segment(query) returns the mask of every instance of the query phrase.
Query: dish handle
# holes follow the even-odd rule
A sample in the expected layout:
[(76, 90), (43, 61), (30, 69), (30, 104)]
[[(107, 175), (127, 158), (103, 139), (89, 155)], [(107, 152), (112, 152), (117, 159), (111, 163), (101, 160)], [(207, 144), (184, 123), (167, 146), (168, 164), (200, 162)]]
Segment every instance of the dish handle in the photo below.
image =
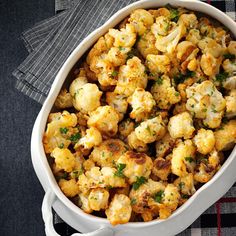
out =
[[(57, 199), (55, 193), (50, 190), (48, 190), (45, 195), (43, 200), (42, 207), (42, 215), (45, 225), (45, 230), (46, 236), (61, 236), (55, 231), (53, 223), (52, 206), (56, 199)], [(107, 227), (105, 228), (104, 227), (92, 232), (83, 234), (79, 233), (75, 233), (70, 236), (113, 236), (114, 234), (112, 229)]]

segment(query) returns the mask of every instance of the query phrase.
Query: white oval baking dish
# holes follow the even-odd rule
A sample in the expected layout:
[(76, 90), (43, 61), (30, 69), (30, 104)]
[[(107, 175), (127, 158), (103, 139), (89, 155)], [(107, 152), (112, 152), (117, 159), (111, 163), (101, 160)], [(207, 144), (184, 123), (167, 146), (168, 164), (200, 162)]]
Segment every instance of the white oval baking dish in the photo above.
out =
[[(31, 152), (33, 165), (37, 175), (46, 193), (43, 201), (42, 210), (43, 217), (45, 224), (46, 236), (58, 236), (53, 227), (52, 220), (52, 207), (64, 221), (80, 232), (86, 233), (87, 236), (109, 236), (113, 235), (118, 236), (135, 236), (152, 235), (171, 236), (180, 232), (186, 228), (211, 205), (226, 193), (236, 180), (236, 146), (219, 171), (215, 175), (211, 180), (202, 187), (183, 205), (179, 208), (166, 220), (156, 220), (149, 222), (143, 222), (129, 223), (113, 227), (109, 224), (108, 220), (84, 213), (81, 209), (72, 203), (61, 191), (53, 175), (47, 160), (42, 143), (42, 139), (48, 116), (56, 98), (67, 76), (72, 68), (81, 56), (94, 44), (97, 39), (108, 31), (108, 29), (115, 26), (135, 9), (140, 8), (154, 8), (166, 5), (168, 3), (174, 6), (179, 6), (205, 13), (216, 19), (231, 30), (235, 38), (236, 36), (236, 23), (221, 11), (205, 3), (194, 0), (144, 0), (132, 4), (124, 8), (118, 12), (101, 27), (96, 30), (83, 40), (76, 48), (63, 65), (55, 79), (48, 96), (37, 118), (33, 129), (31, 143)], [(75, 236), (82, 234), (73, 234)]]

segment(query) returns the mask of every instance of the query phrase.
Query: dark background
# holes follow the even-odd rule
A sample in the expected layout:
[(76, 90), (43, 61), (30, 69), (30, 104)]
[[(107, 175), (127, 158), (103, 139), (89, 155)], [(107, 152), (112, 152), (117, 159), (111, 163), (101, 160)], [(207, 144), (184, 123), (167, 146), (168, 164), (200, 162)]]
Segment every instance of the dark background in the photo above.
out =
[(31, 27), (37, 22), (54, 15), (54, 0), (0, 0), (0, 236), (45, 236), (43, 223), (41, 215), (41, 205), (44, 193), (32, 167), (30, 152), (30, 138), (33, 125), (41, 106), (37, 103), (22, 94), (15, 89), (15, 79), (11, 74), (14, 69), (26, 58), (27, 52), (20, 38), (21, 32)]

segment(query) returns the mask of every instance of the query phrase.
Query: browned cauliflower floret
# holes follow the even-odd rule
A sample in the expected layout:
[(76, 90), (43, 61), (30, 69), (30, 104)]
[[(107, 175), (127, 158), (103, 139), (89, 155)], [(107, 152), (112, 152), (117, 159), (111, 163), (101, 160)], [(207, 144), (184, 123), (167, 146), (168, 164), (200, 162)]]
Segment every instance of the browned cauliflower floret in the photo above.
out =
[[(163, 195), (163, 193), (165, 189), (165, 185), (161, 182), (157, 182), (152, 180), (153, 179), (148, 179), (148, 181), (144, 183), (137, 189), (132, 188), (129, 196), (131, 200), (133, 203), (132, 208), (135, 213), (144, 213), (148, 210), (151, 210), (153, 205), (159, 204), (152, 198), (155, 198), (159, 193), (159, 195)], [(161, 200), (162, 198), (162, 196), (161, 196), (155, 200)]]
[(152, 86), (151, 91), (151, 92), (156, 102), (158, 107), (162, 109), (169, 109), (172, 104), (178, 103), (181, 99), (179, 92), (177, 92), (173, 86), (171, 86), (170, 78), (168, 76), (164, 75), (160, 78), (158, 78), (157, 82)]
[(135, 27), (131, 24), (126, 24), (126, 27), (121, 29), (120, 31), (116, 29), (110, 29), (109, 31), (109, 35), (111, 35), (114, 39), (114, 46), (117, 47), (132, 47), (134, 44), (136, 40), (136, 36)]
[(172, 173), (173, 173), (178, 176), (183, 177), (187, 175), (189, 170), (189, 172), (193, 172), (195, 165), (195, 153), (196, 149), (191, 140), (187, 140), (183, 142), (181, 142), (179, 143), (176, 148), (173, 149), (173, 152), (171, 162), (171, 167)]
[(105, 212), (107, 216), (107, 218), (112, 225), (123, 224), (129, 222), (131, 215), (132, 209), (130, 199), (126, 195), (122, 194), (115, 194), (110, 204), (108, 209)]
[(75, 166), (75, 158), (74, 156), (69, 149), (65, 148), (61, 149), (61, 148), (56, 147), (51, 154), (51, 156), (55, 159), (55, 163), (57, 167), (57, 168), (62, 169), (67, 172), (71, 172)]
[(132, 112), (130, 113), (130, 117), (138, 122), (140, 121), (150, 113), (152, 109), (155, 105), (155, 101), (153, 98), (151, 93), (146, 91), (145, 90), (141, 88), (137, 88), (133, 94), (128, 98), (128, 102), (132, 107)]
[(176, 140), (170, 136), (169, 132), (167, 132), (163, 138), (161, 140), (157, 141), (155, 146), (156, 150), (156, 157), (163, 158), (171, 152), (176, 142)]
[(139, 152), (146, 152), (148, 149), (148, 147), (146, 143), (139, 139), (138, 139), (136, 134), (134, 130), (133, 132), (130, 133), (127, 138), (128, 144), (132, 150), (133, 149), (134, 149), (138, 151)]
[(214, 133), (216, 141), (215, 148), (216, 146), (217, 151), (228, 150), (229, 150), (234, 147), (234, 146), (236, 142), (236, 120), (230, 120), (228, 123), (224, 124), (216, 131)]
[(168, 130), (172, 138), (182, 138), (187, 139), (191, 138), (195, 129), (193, 125), (193, 121), (191, 116), (188, 112), (185, 112), (181, 113), (171, 117), (168, 124)]
[(160, 116), (149, 119), (140, 123), (140, 125), (136, 128), (135, 129), (135, 133), (138, 139), (144, 142), (145, 143), (151, 143), (157, 140), (160, 140), (165, 134), (166, 130), (165, 125), (163, 121), (161, 116)]
[(117, 85), (114, 92), (119, 94), (123, 94), (128, 97), (128, 96), (132, 95), (136, 88), (144, 88), (145, 90), (147, 83), (147, 76), (145, 72), (145, 67), (141, 62), (141, 60), (137, 57), (133, 57), (127, 61), (127, 65), (124, 65), (120, 67), (118, 77)]
[(57, 147), (63, 147), (67, 148), (71, 142), (71, 141), (62, 135), (62, 133), (67, 133), (71, 127), (75, 127), (77, 123), (77, 118), (75, 114), (74, 113), (70, 113), (66, 111), (63, 111), (63, 113), (53, 113), (57, 115), (54, 115), (50, 117), (54, 117), (51, 121), (51, 122), (47, 124), (47, 128), (45, 133), (44, 134), (43, 140), (44, 148), (46, 153), (50, 153)]
[(102, 106), (98, 107), (95, 111), (91, 112), (90, 116), (87, 123), (89, 127), (95, 127), (103, 134), (109, 136), (113, 136), (117, 133), (119, 117), (117, 113), (113, 107), (106, 105), (108, 106)]
[(79, 192), (79, 186), (77, 184), (75, 179), (66, 180), (64, 179), (60, 179), (58, 184), (59, 184), (60, 187), (63, 193), (68, 197), (72, 197), (76, 196)]
[(155, 159), (153, 163), (152, 174), (164, 181), (166, 181), (168, 177), (168, 176), (171, 172), (171, 160), (170, 162), (171, 156), (168, 156), (166, 159), (159, 157)]
[(171, 67), (170, 62), (170, 60), (168, 56), (164, 55), (160, 55), (148, 54), (146, 58), (146, 64), (152, 74), (156, 75), (159, 74), (165, 74), (169, 72)]
[(191, 29), (188, 33), (186, 37), (186, 40), (191, 42), (196, 45), (197, 45), (200, 40), (201, 40), (200, 31), (197, 29)]
[(228, 96), (225, 96), (226, 104), (226, 117), (232, 118), (232, 117), (236, 116), (236, 89), (232, 90), (231, 90)]
[(124, 120), (119, 123), (119, 127), (118, 128), (120, 137), (119, 135), (119, 137), (123, 140), (128, 137), (131, 133), (133, 130), (134, 132), (135, 125), (133, 121), (132, 120), (128, 118), (129, 119)]
[(115, 66), (115, 67), (120, 66), (125, 64), (128, 56), (129, 51), (130, 53), (131, 48), (129, 47), (123, 47), (119, 46), (121, 47), (112, 47), (109, 51), (106, 57), (106, 61), (107, 60)]
[(200, 163), (200, 165), (197, 172), (194, 175), (194, 180), (201, 183), (205, 183), (209, 181), (213, 176), (215, 172), (213, 168), (210, 167), (210, 168), (204, 163)]
[(215, 139), (214, 134), (212, 130), (206, 130), (202, 128), (201, 128), (195, 136), (193, 140), (196, 146), (197, 146), (197, 150), (199, 153), (206, 154), (210, 153), (213, 149), (215, 145)]
[(165, 189), (163, 194), (163, 198), (162, 202), (164, 206), (170, 209), (172, 210), (170, 211), (174, 211), (177, 207), (179, 202), (180, 196), (178, 189), (175, 185), (171, 184), (168, 184)]
[(180, 15), (178, 22), (178, 24), (182, 24), (189, 30), (193, 28), (197, 28), (198, 21), (196, 15), (192, 13), (188, 14), (184, 14)]
[(89, 158), (94, 161), (97, 165), (102, 167), (107, 166), (112, 167), (116, 166), (116, 163), (120, 156), (125, 153), (128, 149), (128, 148), (125, 144), (125, 143), (118, 139), (110, 139), (101, 143), (99, 146), (95, 147), (94, 148)]
[(69, 108), (73, 106), (72, 100), (72, 96), (70, 94), (66, 89), (62, 89), (59, 94), (55, 102), (55, 106), (60, 109), (62, 109)]
[(117, 112), (119, 116), (119, 120), (122, 120), (127, 110), (128, 106), (127, 98), (123, 95), (121, 94), (117, 94), (113, 92), (107, 92), (106, 95), (106, 100), (107, 104), (114, 108)]
[(227, 80), (223, 81), (223, 84), (222, 84), (225, 89), (229, 90), (236, 89), (236, 74), (235, 76), (231, 76), (225, 79)]
[(206, 75), (211, 77), (214, 76), (219, 73), (219, 72), (221, 61), (222, 60), (221, 57), (217, 58), (215, 58), (212, 54), (208, 53), (204, 54), (203, 54), (201, 58), (200, 63), (201, 68)]
[(151, 172), (152, 166), (153, 165), (152, 160), (150, 157), (143, 153), (136, 153), (132, 151), (128, 151), (120, 157), (117, 162), (119, 164), (117, 165), (122, 165), (124, 166), (123, 170), (123, 174), (127, 177), (130, 184), (136, 182), (138, 177), (143, 177), (147, 179), (149, 176)]
[(82, 70), (78, 77), (75, 78), (70, 85), (69, 90), (70, 94), (72, 98), (75, 98), (76, 93), (80, 90), (80, 88), (88, 82), (86, 77)]
[(143, 9), (138, 9), (132, 12), (130, 16), (129, 21), (134, 27), (136, 32), (140, 35), (142, 35), (150, 28), (154, 21), (153, 17), (147, 10)]
[(203, 124), (211, 128), (216, 128), (220, 126), (221, 120), (223, 116), (226, 103), (225, 100), (222, 95), (217, 89), (212, 82), (207, 80), (208, 81), (205, 81), (200, 84), (194, 84), (186, 90), (188, 99), (186, 105), (187, 110), (192, 111), (196, 118), (203, 119)]
[(143, 57), (146, 58), (148, 54), (157, 55), (158, 53), (158, 51), (156, 47), (155, 48), (156, 39), (154, 35), (151, 31), (148, 31), (148, 32), (142, 35), (142, 36), (137, 43), (137, 48)]
[(99, 211), (102, 209), (107, 209), (108, 207), (109, 192), (105, 189), (101, 188), (96, 188), (98, 189), (92, 189), (88, 197), (89, 205), (92, 210)]
[(229, 53), (235, 55), (236, 57), (236, 41), (230, 41), (229, 46), (228, 44), (228, 49)]
[(79, 146), (81, 146), (86, 149), (90, 149), (95, 146), (99, 145), (102, 141), (102, 137), (101, 134), (96, 128), (92, 127), (86, 130), (86, 135), (79, 140), (78, 145)]
[(233, 74), (232, 75), (236, 72), (236, 60), (231, 60), (227, 59), (225, 60), (224, 60), (222, 64), (224, 71), (225, 71), (229, 74)]
[(96, 84), (87, 83), (83, 85), (76, 91), (76, 92), (73, 98), (73, 106), (78, 110), (84, 113), (88, 113), (92, 111), (93, 111), (100, 106), (100, 99), (102, 95), (102, 94), (101, 90), (100, 92)]
[(165, 16), (160, 16), (156, 18), (156, 22), (151, 26), (151, 30), (154, 35), (157, 35), (166, 36), (171, 28), (172, 28), (172, 23), (171, 23), (169, 18)]
[[(182, 113), (188, 110), (186, 108), (186, 103), (184, 102), (180, 102), (180, 103), (175, 104), (173, 112), (173, 115), (178, 115), (176, 114)], [(181, 100), (183, 101), (183, 99)]]
[(179, 190), (182, 194), (189, 195), (193, 195), (196, 191), (194, 184), (194, 181), (193, 174), (191, 173), (187, 174), (186, 176), (180, 177), (174, 181), (174, 183), (179, 189)]
[(89, 203), (88, 197), (90, 195), (87, 193), (80, 193), (79, 196), (79, 203), (81, 204), (81, 208), (84, 212), (88, 213), (92, 213), (94, 211), (90, 208)]

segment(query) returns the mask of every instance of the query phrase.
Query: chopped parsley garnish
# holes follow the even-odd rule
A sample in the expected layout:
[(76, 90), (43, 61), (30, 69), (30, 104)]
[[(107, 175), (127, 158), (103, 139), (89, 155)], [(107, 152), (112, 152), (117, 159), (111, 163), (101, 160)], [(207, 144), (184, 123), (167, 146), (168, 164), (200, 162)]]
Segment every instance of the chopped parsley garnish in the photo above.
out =
[(111, 74), (112, 77), (116, 77), (118, 74), (118, 72), (117, 71), (113, 71)]
[(134, 198), (132, 198), (131, 201), (131, 205), (135, 205), (137, 202), (138, 201)]
[(217, 81), (221, 83), (225, 81), (228, 76), (228, 73), (227, 72), (224, 72), (220, 73), (215, 76), (216, 80)]
[(176, 85), (180, 83), (182, 83), (187, 79), (195, 76), (195, 72), (191, 71), (188, 70), (185, 74), (183, 74), (179, 73), (179, 74), (174, 76), (174, 81)]
[(233, 54), (228, 53), (223, 55), (224, 57), (224, 59), (235, 59), (236, 58), (234, 54)]
[(179, 92), (175, 92), (175, 96), (179, 96)]
[(136, 190), (143, 184), (148, 181), (147, 180), (145, 177), (141, 176), (142, 177), (137, 177), (136, 183), (135, 181), (133, 184), (133, 189)]
[(65, 127), (66, 128), (60, 128), (60, 133), (62, 134), (66, 134), (67, 133), (69, 129)]
[(64, 148), (64, 143), (62, 143), (58, 146), (60, 149)]
[(184, 188), (185, 184), (184, 182), (180, 182), (179, 185), (180, 190), (182, 190)]
[(170, 12), (170, 19), (175, 22), (177, 22), (179, 18), (179, 13), (178, 9), (174, 8), (169, 4), (167, 4), (166, 7)]
[(157, 77), (156, 82), (158, 85), (162, 85), (163, 83), (163, 82), (162, 78), (158, 78)]
[(146, 129), (149, 133), (149, 134), (153, 135), (152, 134), (150, 127), (147, 125)]
[(189, 197), (190, 196), (186, 194), (182, 194), (181, 197), (184, 199), (188, 199)]
[(81, 134), (79, 133), (75, 133), (77, 134), (72, 134), (70, 138), (70, 141), (75, 142), (76, 142), (81, 138)]
[(164, 196), (164, 192), (165, 191), (161, 190), (155, 194), (154, 197), (153, 197), (156, 202), (161, 203)]
[(68, 177), (68, 173), (65, 172), (59, 176), (55, 177), (57, 178), (57, 180), (63, 179), (67, 179)]
[(77, 178), (83, 173), (83, 169), (81, 168), (80, 170), (76, 170), (72, 172), (72, 176), (73, 178)]
[(121, 46), (118, 47), (120, 51), (122, 51), (126, 49)]
[(195, 160), (190, 156), (186, 157), (185, 156), (185, 160), (189, 162), (190, 163), (191, 163)]
[(114, 174), (114, 176), (120, 177), (123, 178), (126, 176), (123, 174), (123, 171), (126, 166), (126, 164), (120, 163), (118, 164), (117, 165), (117, 170)]

